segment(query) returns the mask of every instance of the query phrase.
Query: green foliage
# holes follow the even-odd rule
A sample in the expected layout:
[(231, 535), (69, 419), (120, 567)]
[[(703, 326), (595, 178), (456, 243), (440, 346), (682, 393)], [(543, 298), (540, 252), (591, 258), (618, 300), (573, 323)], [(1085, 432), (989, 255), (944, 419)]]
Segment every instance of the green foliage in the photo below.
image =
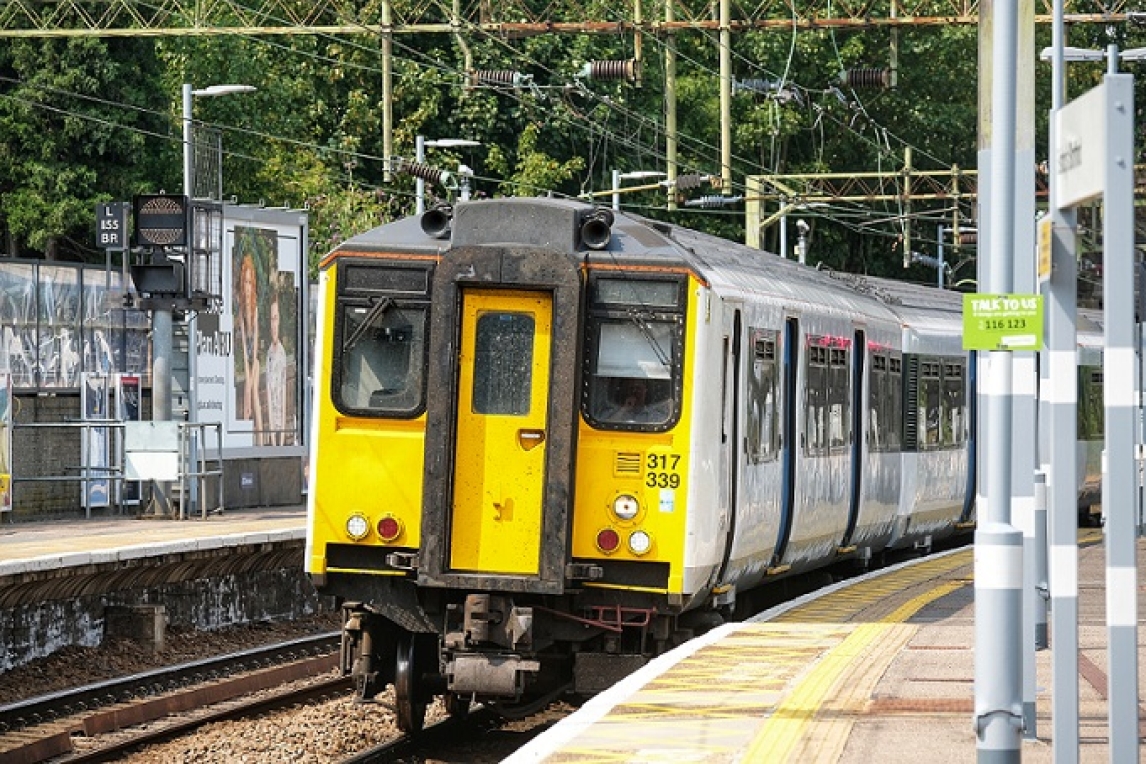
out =
[(82, 259), (100, 254), (93, 248), (95, 203), (127, 197), (148, 188), (162, 161), (143, 136), (162, 131), (162, 119), (156, 112), (153, 97), (158, 70), (150, 42), (141, 40), (70, 38), (46, 40), (13, 40), (0, 47), (0, 224), (16, 256), (38, 249), (51, 258)]
[[(306, 207), (310, 210), (311, 266), (341, 240), (414, 209), (414, 178), (386, 164), (382, 37), (363, 34), (12, 41), (0, 49), (0, 225), (27, 248), (46, 250), (74, 239), (73, 256), (99, 256), (91, 237), (95, 202), (181, 186), (180, 86), (241, 83), (257, 86), (257, 93), (194, 100), (195, 120), (222, 130), (224, 195), (249, 203)], [(392, 155), (412, 160), (416, 137), (477, 139), (479, 148), (428, 150), (426, 162), (451, 171), (463, 162), (475, 170), (475, 195), (599, 192), (610, 188), (612, 171), (665, 170), (666, 47), (677, 50), (678, 172), (721, 175), (718, 34), (695, 29), (643, 37), (640, 83), (596, 81), (580, 76), (587, 62), (633, 59), (639, 50), (633, 34), (539, 34), (517, 38), (487, 34), (463, 25), (457, 34), (397, 34), (393, 36)], [(977, 155), (977, 28), (953, 25), (900, 28), (897, 88), (853, 91), (841, 82), (842, 71), (891, 67), (892, 30), (797, 30), (784, 26), (732, 35), (733, 77), (775, 82), (769, 93), (739, 92), (732, 101), (732, 193), (741, 193), (746, 174), (863, 173), (901, 168), (908, 145), (916, 168), (974, 167)], [(901, 277), (904, 234), (911, 234), (914, 248), (933, 253), (934, 224), (945, 203), (917, 206), (918, 222), (870, 224), (873, 217), (899, 220), (899, 205), (851, 205), (802, 213), (812, 226), (811, 259), (835, 267)], [(743, 236), (743, 207), (721, 210), (665, 209), (665, 192), (649, 191), (624, 197), (626, 208), (740, 240)], [(632, 7), (593, 0), (578, 2), (529, 3), (530, 12), (556, 20), (631, 21)], [(514, 70), (527, 79), (521, 87), (472, 86), (467, 70)], [(448, 22), (449, 8), (398, 2), (394, 19)], [(381, 24), (382, 0), (352, 2), (355, 22)], [(486, 21), (503, 20), (507, 5), (486, 6)], [(780, 246), (777, 225), (764, 233), (768, 248)], [(448, 198), (450, 190), (429, 184), (429, 199)], [(907, 275), (928, 281), (935, 274), (922, 269)], [(714, 192), (709, 188), (687, 192), (689, 197)], [(300, 15), (313, 4), (297, 0)], [(708, 6), (688, 2), (696, 14)]]

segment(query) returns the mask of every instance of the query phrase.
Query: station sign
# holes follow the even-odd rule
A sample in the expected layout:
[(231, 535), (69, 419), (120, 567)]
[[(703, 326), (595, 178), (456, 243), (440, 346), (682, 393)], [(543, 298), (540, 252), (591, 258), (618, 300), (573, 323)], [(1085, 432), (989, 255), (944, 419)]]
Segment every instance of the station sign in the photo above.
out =
[(96, 244), (101, 248), (109, 250), (123, 250), (127, 248), (126, 232), (127, 226), (127, 214), (128, 205), (123, 202), (109, 202), (96, 204)]
[(1076, 206), (1100, 196), (1104, 192), (1107, 160), (1106, 131), (1109, 107), (1107, 96), (1108, 86), (1104, 84), (1090, 90), (1055, 113), (1055, 144), (1056, 160), (1052, 181), (1058, 190), (1057, 204), (1061, 208)]
[(963, 295), (963, 346), (964, 350), (1040, 351), (1042, 346), (1044, 309), (1042, 296), (1031, 294), (989, 294), (971, 293)]

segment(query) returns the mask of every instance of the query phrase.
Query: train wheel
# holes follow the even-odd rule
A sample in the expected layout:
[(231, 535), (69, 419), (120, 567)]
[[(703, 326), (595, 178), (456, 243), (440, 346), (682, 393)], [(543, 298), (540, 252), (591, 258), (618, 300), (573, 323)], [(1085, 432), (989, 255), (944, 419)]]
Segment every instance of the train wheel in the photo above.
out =
[(446, 712), (452, 717), (461, 719), (467, 717), (470, 710), (471, 704), (469, 696), (461, 695), (454, 693), (447, 693), (444, 697), (444, 703)]
[(399, 641), (397, 648), (397, 655), (395, 671), (395, 689), (397, 720), (399, 728), (404, 732), (416, 732), (422, 729), (425, 717), (426, 707), (416, 651), (417, 639), (411, 634), (405, 634)]

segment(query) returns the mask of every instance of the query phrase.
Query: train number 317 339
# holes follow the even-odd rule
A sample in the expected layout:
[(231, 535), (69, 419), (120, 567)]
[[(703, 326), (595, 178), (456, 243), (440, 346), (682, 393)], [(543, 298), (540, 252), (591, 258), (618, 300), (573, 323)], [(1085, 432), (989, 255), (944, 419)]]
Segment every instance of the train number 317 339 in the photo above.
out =
[(674, 454), (661, 454), (649, 453), (646, 458), (646, 486), (652, 488), (680, 488), (680, 476), (677, 471), (681, 456)]

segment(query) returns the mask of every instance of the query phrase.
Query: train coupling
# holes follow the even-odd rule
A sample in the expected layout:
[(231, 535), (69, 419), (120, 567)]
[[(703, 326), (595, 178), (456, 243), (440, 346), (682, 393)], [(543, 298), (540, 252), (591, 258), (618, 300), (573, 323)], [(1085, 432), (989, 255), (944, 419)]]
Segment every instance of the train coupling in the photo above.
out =
[(533, 608), (515, 606), (511, 598), (488, 594), (468, 594), (465, 599), (459, 619), (456, 611), (451, 615), (452, 627), (447, 629), (444, 640), (447, 648), (459, 650), (479, 645), (493, 645), (512, 650), (532, 648)]

